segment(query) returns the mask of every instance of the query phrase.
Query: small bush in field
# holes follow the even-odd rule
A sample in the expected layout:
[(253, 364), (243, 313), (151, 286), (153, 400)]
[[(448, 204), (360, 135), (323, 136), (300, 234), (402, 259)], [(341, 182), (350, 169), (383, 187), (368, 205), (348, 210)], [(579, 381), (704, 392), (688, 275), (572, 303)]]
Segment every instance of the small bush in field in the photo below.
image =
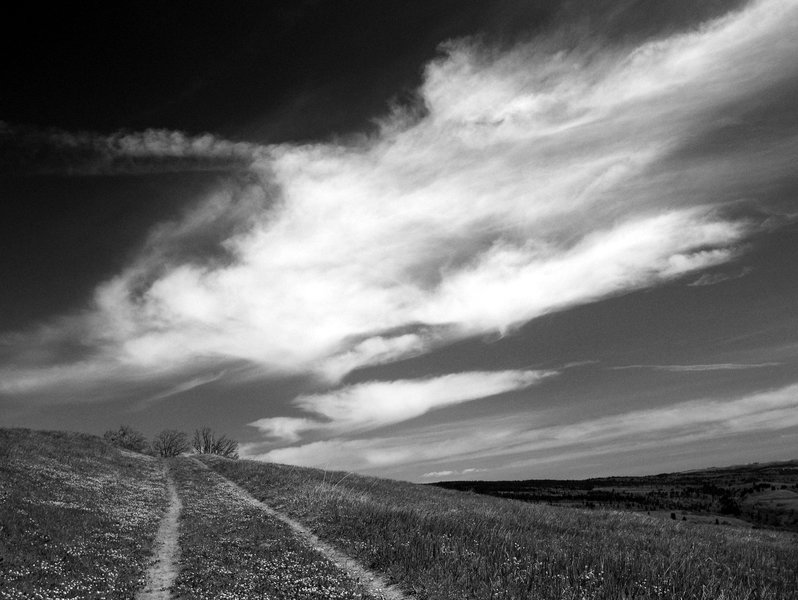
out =
[(107, 430), (103, 436), (106, 441), (118, 447), (137, 452), (143, 453), (147, 451), (148, 447), (148, 442), (142, 433), (126, 425), (121, 425), (117, 430)]

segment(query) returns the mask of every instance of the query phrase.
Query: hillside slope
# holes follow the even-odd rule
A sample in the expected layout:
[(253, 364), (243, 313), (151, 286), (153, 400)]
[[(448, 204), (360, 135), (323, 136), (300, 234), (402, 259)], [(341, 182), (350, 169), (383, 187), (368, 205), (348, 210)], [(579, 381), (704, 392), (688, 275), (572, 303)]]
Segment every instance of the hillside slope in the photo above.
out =
[(274, 516), (263, 510), (261, 506), (239, 488), (191, 457), (181, 457), (170, 461), (170, 469), (184, 508), (180, 521), (180, 570), (172, 590), (173, 598), (224, 598), (228, 600), (242, 600), (265, 598), (272, 600), (387, 600), (390, 596), (368, 589)]
[(271, 513), (242, 490), (191, 457), (161, 459), (119, 449), (92, 435), (0, 428), (0, 600), (43, 599), (207, 599), (247, 600), (251, 598), (326, 600), (386, 600), (404, 597), (398, 592), (382, 586), (379, 577), (292, 530), (278, 514)]
[(306, 524), (316, 535), (392, 578), (419, 598), (442, 599), (599, 599), (640, 598), (684, 599), (705, 598), (781, 600), (798, 598), (798, 539), (787, 533), (688, 524), (627, 512), (556, 507), (525, 503), (345, 473), (254, 462), (203, 457), (205, 463), (264, 502)]
[(166, 502), (162, 463), (154, 458), (118, 449), (93, 436), (60, 432), (40, 432), (21, 429), (0, 429), (0, 599), (47, 598), (132, 598), (143, 583), (152, 543)]

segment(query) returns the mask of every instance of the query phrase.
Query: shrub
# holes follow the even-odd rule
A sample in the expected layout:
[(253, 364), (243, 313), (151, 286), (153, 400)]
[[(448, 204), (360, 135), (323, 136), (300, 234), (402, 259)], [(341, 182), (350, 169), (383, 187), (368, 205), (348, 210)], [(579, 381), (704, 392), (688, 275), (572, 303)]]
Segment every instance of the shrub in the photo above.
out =
[(192, 444), (194, 451), (199, 454), (212, 454), (233, 459), (238, 459), (238, 442), (228, 438), (224, 435), (218, 436), (211, 428), (207, 426), (196, 430), (195, 429)]
[(117, 430), (110, 430), (106, 431), (103, 437), (108, 442), (116, 446), (133, 451), (141, 453), (146, 452), (148, 445), (147, 441), (142, 433), (126, 425), (121, 425)]
[(172, 429), (167, 429), (160, 432), (154, 439), (152, 443), (152, 452), (162, 457), (174, 457), (190, 450), (187, 436), (184, 432)]

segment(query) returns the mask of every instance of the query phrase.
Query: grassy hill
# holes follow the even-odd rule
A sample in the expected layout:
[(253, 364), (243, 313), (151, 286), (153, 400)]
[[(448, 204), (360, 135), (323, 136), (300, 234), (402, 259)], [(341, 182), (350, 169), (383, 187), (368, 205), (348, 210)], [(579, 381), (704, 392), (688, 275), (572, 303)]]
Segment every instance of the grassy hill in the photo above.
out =
[(166, 501), (164, 490), (164, 471), (160, 461), (154, 458), (118, 449), (93, 436), (60, 432), (41, 432), (19, 429), (0, 429), (0, 599), (40, 598), (129, 598), (142, 586), (151, 548)]
[(292, 533), (286, 525), (260, 509), (222, 477), (190, 458), (179, 458), (172, 461), (171, 467), (184, 507), (180, 522), (180, 570), (172, 589), (175, 598), (243, 600), (267, 598), (271, 600), (383, 600), (371, 594), (308, 543)]
[(319, 537), (335, 544), (360, 561), (386, 573), (420, 598), (461, 600), (465, 598), (542, 599), (607, 599), (636, 598), (777, 599), (798, 598), (798, 537), (788, 533), (691, 524), (614, 510), (594, 510), (526, 503), (344, 473), (253, 462), (206, 458), (204, 462), (263, 501), (307, 524)]
[(559, 600), (678, 599), (771, 600), (798, 599), (798, 536), (789, 532), (704, 525), (628, 512), (537, 504), (350, 474), (213, 457), (158, 459), (114, 448), (98, 438), (79, 434), (0, 430), (0, 598), (133, 598), (141, 587), (160, 520), (168, 501), (167, 489), (176, 490), (180, 498), (178, 571), (172, 587), (172, 598), (314, 598), (379, 598), (296, 534), (249, 495), (306, 526), (323, 541), (394, 582), (411, 597), (422, 599), (522, 599)]

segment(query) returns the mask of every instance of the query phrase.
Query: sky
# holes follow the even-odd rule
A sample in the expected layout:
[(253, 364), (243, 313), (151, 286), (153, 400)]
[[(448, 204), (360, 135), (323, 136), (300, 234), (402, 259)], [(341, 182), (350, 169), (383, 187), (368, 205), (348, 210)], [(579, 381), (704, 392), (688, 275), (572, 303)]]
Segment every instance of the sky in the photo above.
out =
[(660, 472), (798, 458), (798, 106), (798, 4), (794, 0), (688, 1), (423, 0), (395, 3), (310, 0), (217, 4), (173, 3), (13, 9), (9, 19), (19, 36), (1, 41), (5, 76), (0, 113), (0, 425), (97, 433), (126, 423), (150, 436), (167, 427), (190, 431), (205, 424), (238, 440), (242, 457), (409, 480), (571, 478)]

